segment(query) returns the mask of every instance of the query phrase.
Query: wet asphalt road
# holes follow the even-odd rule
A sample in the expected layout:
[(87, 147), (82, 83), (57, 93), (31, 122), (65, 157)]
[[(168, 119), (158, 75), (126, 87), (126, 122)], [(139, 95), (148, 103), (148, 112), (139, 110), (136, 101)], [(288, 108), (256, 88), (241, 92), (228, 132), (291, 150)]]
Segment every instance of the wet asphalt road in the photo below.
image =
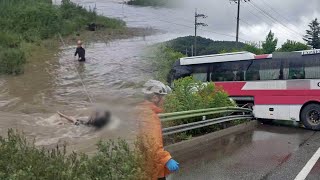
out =
[[(320, 146), (320, 133), (299, 128), (264, 125), (259, 124), (250, 130), (246, 130), (231, 134), (206, 143), (199, 144), (195, 147), (181, 146), (181, 149), (171, 154), (180, 162), (181, 167), (180, 171), (169, 177), (169, 179), (177, 180), (181, 179), (186, 180), (216, 180), (240, 180), (238, 179), (251, 180), (269, 179), (272, 180), (292, 180), (296, 177)], [(320, 160), (314, 166), (307, 178), (309, 180), (316, 180), (320, 179)]]

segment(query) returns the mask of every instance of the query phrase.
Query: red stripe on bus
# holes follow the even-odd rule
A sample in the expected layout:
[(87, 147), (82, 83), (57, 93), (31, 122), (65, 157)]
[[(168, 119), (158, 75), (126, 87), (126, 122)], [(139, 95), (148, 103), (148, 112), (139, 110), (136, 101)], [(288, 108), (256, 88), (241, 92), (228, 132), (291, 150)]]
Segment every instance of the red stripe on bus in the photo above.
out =
[(255, 104), (282, 104), (280, 105), (287, 104), (303, 104), (309, 101), (316, 101), (320, 102), (320, 89), (318, 90), (304, 90), (306, 89), (298, 90), (242, 90), (242, 89), (246, 83), (247, 82), (235, 82), (231, 83), (214, 83), (218, 86), (221, 86), (228, 94), (230, 96), (247, 96), (254, 97), (255, 101)]
[(302, 105), (306, 103), (311, 101), (320, 102), (320, 97), (318, 96), (255, 96), (255, 105), (294, 105)]
[(264, 54), (262, 55), (255, 55), (255, 59), (265, 59), (269, 57), (271, 55), (269, 54)]

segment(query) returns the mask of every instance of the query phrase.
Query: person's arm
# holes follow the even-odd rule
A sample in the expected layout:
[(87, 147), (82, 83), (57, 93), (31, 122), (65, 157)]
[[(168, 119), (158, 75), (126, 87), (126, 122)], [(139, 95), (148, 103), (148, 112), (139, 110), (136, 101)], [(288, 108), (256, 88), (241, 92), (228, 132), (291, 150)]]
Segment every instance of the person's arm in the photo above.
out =
[(65, 115), (59, 112), (57, 112), (60, 116), (61, 117), (65, 118), (66, 119), (70, 122), (72, 123), (76, 123), (77, 120), (75, 118), (68, 116)]
[(74, 56), (78, 56), (76, 55), (80, 52), (78, 52), (78, 48), (77, 48)]

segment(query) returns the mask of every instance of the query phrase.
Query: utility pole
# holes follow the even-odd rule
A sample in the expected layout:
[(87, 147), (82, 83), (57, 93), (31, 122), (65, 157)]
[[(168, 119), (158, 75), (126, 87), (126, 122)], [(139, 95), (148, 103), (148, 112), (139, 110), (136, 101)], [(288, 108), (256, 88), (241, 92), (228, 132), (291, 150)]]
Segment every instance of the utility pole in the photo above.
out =
[[(239, 42), (239, 37), (240, 21), (240, 12), (241, 2), (242, 0), (230, 0), (228, 1), (233, 2), (237, 4), (238, 5), (237, 16), (237, 22), (236, 37), (236, 41), (237, 47)], [(250, 0), (243, 0), (245, 2), (250, 2)]]
[(194, 49), (192, 44), (191, 47), (191, 55), (194, 56)]
[(197, 27), (200, 26), (208, 26), (208, 25), (204, 23), (200, 23), (198, 22), (198, 18), (207, 18), (207, 16), (203, 14), (198, 14), (197, 12), (197, 8), (195, 11), (195, 29), (194, 44), (194, 56), (197, 56)]

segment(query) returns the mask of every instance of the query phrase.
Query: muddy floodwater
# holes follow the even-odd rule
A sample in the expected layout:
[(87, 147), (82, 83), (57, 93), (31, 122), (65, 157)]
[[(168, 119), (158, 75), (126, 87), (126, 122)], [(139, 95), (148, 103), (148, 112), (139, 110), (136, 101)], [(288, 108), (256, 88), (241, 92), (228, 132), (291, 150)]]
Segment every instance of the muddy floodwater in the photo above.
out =
[[(137, 8), (124, 5), (116, 1), (96, 1), (82, 0), (77, 2), (88, 8), (96, 4), (99, 14), (124, 19), (129, 27), (151, 27), (162, 31), (162, 33), (149, 36), (137, 37), (107, 42), (85, 43), (87, 62), (83, 63), (76, 62), (73, 56), (75, 46), (61, 47), (59, 51), (41, 56), (46, 58), (35, 58), (26, 65), (24, 74), (17, 76), (0, 76), (0, 129), (1, 135), (5, 134), (8, 128), (13, 128), (24, 132), (27, 136), (35, 139), (36, 145), (47, 146), (67, 142), (69, 149), (85, 152), (92, 152), (95, 148), (94, 144), (100, 139), (114, 139), (121, 137), (129, 140), (133, 140), (136, 129), (137, 120), (133, 114), (133, 108), (139, 100), (140, 86), (151, 77), (150, 68), (141, 54), (146, 48), (153, 44), (178, 36), (173, 33), (168, 33), (165, 26), (162, 30), (161, 25), (153, 19), (156, 13), (165, 13), (172, 10), (165, 9), (139, 8), (139, 14), (132, 12), (137, 12)], [(87, 116), (93, 107), (99, 104), (105, 106), (112, 112), (112, 122), (106, 129), (99, 131), (86, 127), (72, 125), (57, 116), (56, 112), (60, 111), (66, 114), (78, 117)], [(94, 103), (89, 102), (88, 94), (91, 98)], [(79, 77), (83, 79), (84, 87)], [(143, 18), (149, 16), (153, 18)]]

